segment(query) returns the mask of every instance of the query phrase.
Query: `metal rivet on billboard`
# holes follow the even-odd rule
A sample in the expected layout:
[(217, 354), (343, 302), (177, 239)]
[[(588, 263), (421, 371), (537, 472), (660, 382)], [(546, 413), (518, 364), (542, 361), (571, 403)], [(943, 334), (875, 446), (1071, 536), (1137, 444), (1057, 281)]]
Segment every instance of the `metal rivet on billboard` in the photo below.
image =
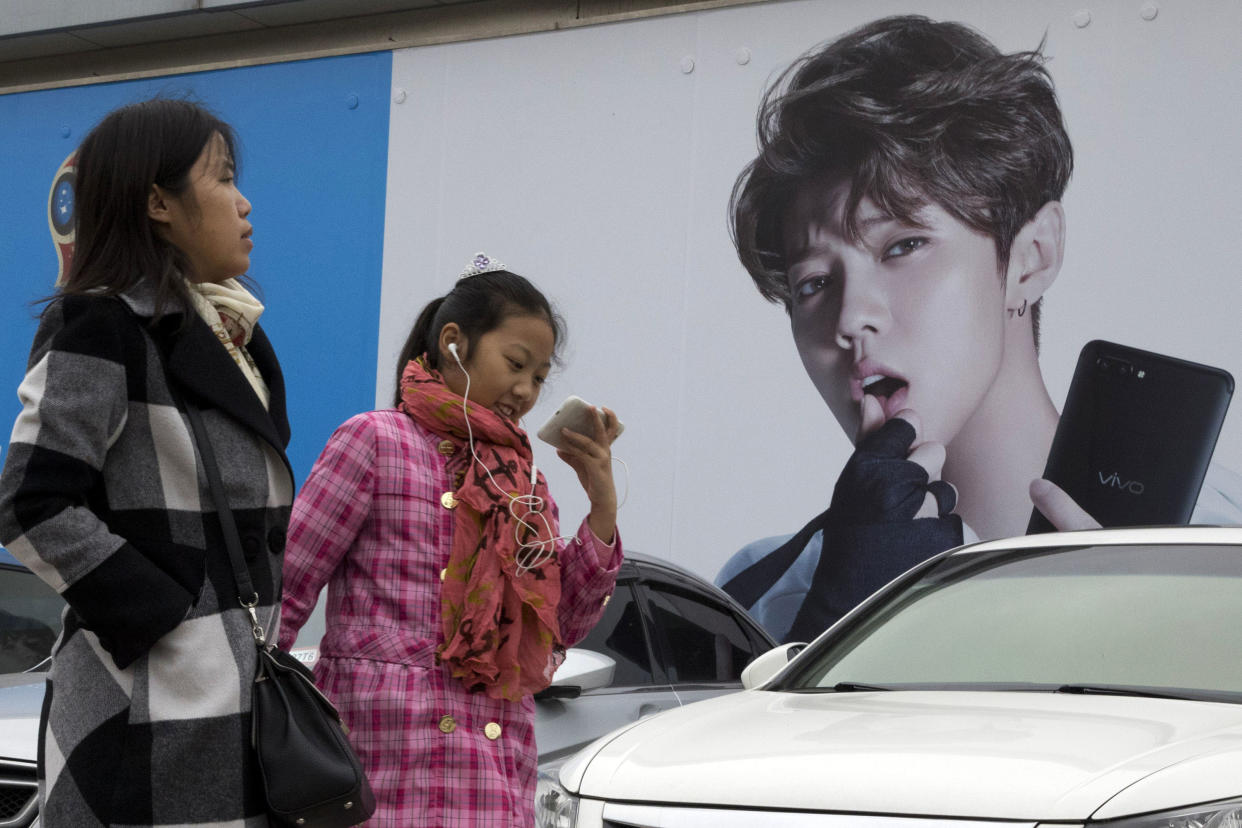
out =
[(358, 108), (360, 102), (359, 97), (355, 94), (351, 94), (346, 97), (346, 104), (348, 108), (352, 110)]
[(680, 62), (680, 68), (683, 74), (687, 74), (692, 73), (695, 67), (695, 62), (692, 56), (684, 56)]
[(751, 59), (751, 51), (745, 47), (739, 47), (735, 53), (735, 59), (738, 65), (747, 65)]
[(1148, 21), (1154, 20), (1158, 14), (1158, 5), (1154, 2), (1145, 2), (1140, 9), (1140, 14), (1143, 20)]
[(1072, 21), (1077, 28), (1084, 28), (1090, 24), (1092, 19), (1091, 12), (1087, 9), (1081, 9), (1073, 14)]
[(403, 88), (397, 87), (394, 91), (392, 99), (397, 104), (401, 104), (405, 102), (407, 98), (407, 91)]
[(60, 132), (61, 136), (66, 139), (70, 137), (72, 133), (71, 127), (65, 125), (61, 127)]

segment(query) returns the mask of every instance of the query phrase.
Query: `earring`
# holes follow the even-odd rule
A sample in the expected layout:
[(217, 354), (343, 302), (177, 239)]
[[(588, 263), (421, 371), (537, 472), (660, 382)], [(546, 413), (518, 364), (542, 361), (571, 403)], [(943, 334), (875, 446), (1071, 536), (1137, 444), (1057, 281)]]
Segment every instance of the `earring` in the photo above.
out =
[(1007, 314), (1009, 318), (1013, 318), (1015, 314), (1019, 317), (1023, 317), (1027, 309), (1027, 301), (1025, 298), (1021, 307), (1015, 311), (1015, 309), (1007, 309)]

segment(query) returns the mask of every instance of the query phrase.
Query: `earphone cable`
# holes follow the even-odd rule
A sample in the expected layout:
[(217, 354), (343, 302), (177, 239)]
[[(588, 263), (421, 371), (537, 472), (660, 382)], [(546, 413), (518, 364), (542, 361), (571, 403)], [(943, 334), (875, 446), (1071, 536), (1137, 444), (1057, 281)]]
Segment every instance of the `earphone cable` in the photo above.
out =
[[(515, 557), (519, 574), (523, 574), (541, 565), (555, 555), (555, 542), (573, 540), (566, 536), (551, 537), (545, 540), (538, 540), (539, 528), (526, 520), (532, 515), (537, 515), (542, 522), (547, 534), (552, 535), (551, 523), (543, 513), (544, 499), (536, 494), (537, 474), (532, 473), (531, 492), (527, 495), (516, 495), (504, 490), (494, 478), (491, 472), (478, 456), (476, 451), (468, 412), (471, 381), (470, 375), (458, 355), (455, 347), (451, 347), (450, 351), (466, 378), (466, 387), (463, 396), (463, 416), (466, 422), (469, 448), (473, 461), (482, 467), (488, 479), (496, 491), (509, 499), (508, 509), (517, 524), (514, 529), (515, 540), (518, 544), (518, 553)], [(522, 528), (535, 535), (535, 539), (523, 541), (521, 537)], [(528, 509), (523, 515), (518, 515), (516, 509), (519, 503)], [(532, 456), (532, 472), (535, 467)]]

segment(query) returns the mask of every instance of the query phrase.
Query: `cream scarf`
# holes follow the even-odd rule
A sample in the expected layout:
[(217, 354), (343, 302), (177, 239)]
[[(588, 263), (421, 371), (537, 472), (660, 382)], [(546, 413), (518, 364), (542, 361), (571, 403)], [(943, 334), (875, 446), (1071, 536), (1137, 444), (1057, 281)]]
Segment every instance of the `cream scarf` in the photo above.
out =
[(254, 328), (265, 307), (235, 279), (231, 278), (219, 283), (189, 283), (191, 296), (198, 314), (212, 329), (250, 384), (265, 408), (269, 406), (270, 396), (269, 390), (252, 358), (245, 347), (249, 343)]

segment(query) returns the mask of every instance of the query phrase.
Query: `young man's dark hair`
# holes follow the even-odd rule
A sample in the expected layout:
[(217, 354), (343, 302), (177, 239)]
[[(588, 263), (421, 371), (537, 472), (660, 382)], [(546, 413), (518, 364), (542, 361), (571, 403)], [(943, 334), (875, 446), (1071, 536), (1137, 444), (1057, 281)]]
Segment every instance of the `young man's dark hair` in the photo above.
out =
[(867, 196), (889, 215), (907, 221), (927, 202), (938, 204), (968, 226), (995, 238), (999, 271), (1005, 269), (1014, 237), (1045, 203), (1060, 200), (1072, 172), (1072, 149), (1040, 50), (1003, 54), (983, 36), (961, 23), (933, 21), (919, 15), (878, 19), (804, 55), (786, 70), (764, 96), (758, 119), (759, 154), (736, 180), (731, 201), (732, 233), (740, 258), (764, 298), (790, 304), (783, 249), (783, 220), (801, 185), (818, 176), (841, 176), (850, 182), (846, 214), (852, 224), (858, 203)]

